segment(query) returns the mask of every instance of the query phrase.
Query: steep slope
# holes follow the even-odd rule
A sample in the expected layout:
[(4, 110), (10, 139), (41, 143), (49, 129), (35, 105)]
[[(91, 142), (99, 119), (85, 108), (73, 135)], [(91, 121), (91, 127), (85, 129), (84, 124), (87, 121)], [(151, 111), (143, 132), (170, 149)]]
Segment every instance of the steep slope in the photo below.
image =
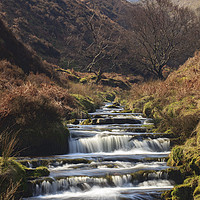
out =
[(169, 157), (168, 165), (176, 168), (168, 169), (169, 178), (175, 181), (176, 185), (173, 190), (167, 192), (163, 195), (163, 199), (171, 200), (172, 199), (191, 200), (200, 198), (200, 150), (200, 93), (200, 52), (197, 52), (193, 57), (188, 59), (186, 63), (180, 67), (177, 71), (172, 72), (165, 81), (157, 81), (136, 85), (132, 89), (131, 93), (128, 96), (129, 108), (133, 109), (133, 112), (142, 112), (146, 116), (154, 119), (155, 124), (154, 131), (159, 132), (165, 132), (173, 136), (170, 144), (174, 146)]
[(98, 10), (104, 15), (105, 15), (122, 26), (126, 28), (128, 28), (125, 19), (124, 19), (127, 14), (134, 5), (129, 3), (128, 1), (124, 0), (100, 0), (102, 1), (94, 0), (93, 1), (87, 0), (83, 0), (83, 2), (91, 8), (94, 9)]
[(173, 0), (171, 1), (181, 6), (188, 7), (196, 10), (200, 8), (200, 1), (198, 0), (189, 0), (191, 1), (185, 0)]
[[(73, 1), (69, 0), (51, 1), (37, 0), (39, 1), (32, 0), (28, 1), (22, 0), (17, 1), (13, 0), (8, 1), (0, 0), (0, 10), (1, 16), (9, 25), (12, 30), (19, 38), (21, 40), (32, 47), (41, 57), (49, 62), (61, 65), (63, 67), (83, 68), (90, 63), (95, 55), (91, 55), (94, 51), (91, 47), (96, 42), (95, 39), (97, 36), (97, 30), (100, 29), (100, 37), (102, 41), (108, 41), (110, 47), (116, 46), (119, 37), (124, 37), (125, 30), (116, 23), (103, 14), (89, 7), (84, 1), (76, 0)], [(108, 57), (101, 60), (102, 64), (106, 59), (107, 66), (107, 72), (112, 65), (113, 65)], [(112, 39), (110, 39), (110, 35), (112, 35)], [(94, 45), (98, 46), (99, 43)]]
[(22, 69), (25, 73), (29, 73), (31, 71), (35, 73), (39, 72), (40, 73), (44, 73), (48, 76), (50, 76), (50, 72), (38, 56), (32, 51), (26, 47), (20, 42), (15, 37), (10, 30), (7, 29), (7, 28), (2, 21), (1, 19), (0, 21), (0, 59), (5, 59), (9, 61), (13, 64), (17, 65), (22, 68)]

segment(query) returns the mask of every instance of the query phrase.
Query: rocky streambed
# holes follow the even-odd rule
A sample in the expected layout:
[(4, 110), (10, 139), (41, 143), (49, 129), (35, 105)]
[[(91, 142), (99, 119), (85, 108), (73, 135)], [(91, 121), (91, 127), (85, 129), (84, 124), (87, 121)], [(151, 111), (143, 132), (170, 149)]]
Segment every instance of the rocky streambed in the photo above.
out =
[(68, 128), (70, 132), (69, 149), (69, 154), (56, 156), (30, 159), (24, 162), (28, 167), (33, 168), (43, 165), (48, 166), (50, 173), (49, 177), (40, 178), (29, 181), (30, 186), (33, 196), (25, 199), (51, 199), (89, 200), (102, 199), (119, 200), (142, 199), (146, 200), (161, 199), (160, 195), (163, 191), (173, 189), (173, 182), (169, 180), (167, 172), (166, 158), (170, 152), (170, 139), (167, 134), (149, 132), (152, 120), (143, 118), (141, 113), (125, 113), (122, 106), (113, 106), (108, 103), (94, 113), (90, 113), (92, 119), (84, 123), (84, 119), (80, 119), (77, 124), (69, 124)]

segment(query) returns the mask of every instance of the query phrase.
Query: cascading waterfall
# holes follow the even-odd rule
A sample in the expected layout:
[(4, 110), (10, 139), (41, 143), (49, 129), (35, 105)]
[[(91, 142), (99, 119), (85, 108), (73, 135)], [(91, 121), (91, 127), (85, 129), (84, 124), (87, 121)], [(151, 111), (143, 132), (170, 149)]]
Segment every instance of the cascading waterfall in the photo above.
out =
[(151, 151), (158, 152), (165, 151), (169, 151), (170, 147), (170, 140), (167, 138), (149, 139), (151, 138), (142, 141), (136, 140), (132, 140), (132, 137), (127, 135), (123, 136), (115, 136), (111, 135), (107, 136), (96, 135), (95, 137), (87, 138), (76, 139), (72, 138), (70, 141), (70, 153), (83, 153), (104, 152), (112, 152), (116, 150), (122, 150), (129, 151), (134, 149), (138, 149)]
[(156, 172), (152, 173), (149, 173), (140, 183), (139, 181), (134, 179), (134, 176), (130, 175), (131, 174), (124, 175), (108, 176), (104, 178), (100, 177), (67, 177), (64, 179), (62, 179), (50, 181), (47, 180), (35, 185), (34, 188), (34, 195), (38, 195), (47, 194), (57, 193), (59, 191), (63, 191), (70, 190), (68, 191), (78, 192), (88, 190), (95, 186), (104, 187), (113, 187), (111, 186), (120, 187), (130, 187), (143, 186), (152, 185), (158, 182), (158, 181), (155, 180), (159, 180), (158, 184), (163, 184), (168, 183), (170, 182), (166, 180), (162, 180), (162, 179), (166, 179), (166, 175), (160, 172)]
[[(26, 199), (72, 200), (70, 199), (83, 200), (128, 200), (132, 199), (149, 200), (159, 199), (160, 191), (172, 189), (172, 183), (167, 179), (167, 173), (163, 170), (167, 169), (165, 156), (166, 157), (170, 150), (170, 138), (162, 137), (143, 137), (144, 130), (142, 133), (135, 132), (135, 129), (145, 130), (146, 120), (139, 114), (125, 113), (127, 114), (117, 113), (116, 112), (124, 109), (121, 107), (112, 109), (105, 106), (95, 113), (91, 113), (91, 116), (100, 115), (104, 118), (106, 114), (107, 119), (114, 118), (130, 118), (136, 118), (142, 122), (134, 125), (124, 124), (92, 125), (70, 125), (69, 129), (72, 135), (69, 142), (69, 154), (54, 157), (53, 165), (49, 165), (50, 175), (48, 178), (36, 180), (32, 182), (33, 193), (33, 197)], [(28, 166), (33, 167), (30, 158)], [(73, 158), (75, 163), (72, 162)], [(62, 159), (66, 162), (61, 161)]]

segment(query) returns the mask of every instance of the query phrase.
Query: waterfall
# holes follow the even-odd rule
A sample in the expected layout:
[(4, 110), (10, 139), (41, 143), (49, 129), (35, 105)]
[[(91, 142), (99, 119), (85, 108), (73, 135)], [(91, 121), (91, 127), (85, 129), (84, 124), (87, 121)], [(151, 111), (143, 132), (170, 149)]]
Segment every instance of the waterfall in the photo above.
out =
[[(140, 176), (141, 181), (138, 180), (134, 178), (134, 174), (133, 176), (129, 174), (123, 175), (108, 176), (103, 178), (101, 177), (71, 177), (67, 177), (62, 179), (56, 180), (51, 181), (45, 180), (40, 183), (35, 185), (34, 190), (34, 195), (51, 194), (55, 194), (59, 192), (60, 191), (64, 191), (68, 190), (74, 192), (86, 191), (90, 189), (95, 186), (104, 187), (113, 187), (111, 186), (120, 187), (137, 187), (141, 186), (154, 185), (151, 183), (157, 183), (157, 179), (158, 180), (166, 179), (166, 174), (164, 174), (160, 172), (151, 172), (146, 175), (144, 172), (144, 174)], [(163, 180), (162, 183), (168, 183)]]
[[(26, 200), (45, 200), (59, 200), (61, 199), (70, 200), (74, 199), (79, 200), (118, 200), (122, 199), (149, 200), (160, 199), (161, 191), (168, 190), (173, 187), (171, 182), (167, 180), (168, 176), (165, 170), (169, 167), (166, 164), (166, 157), (169, 153), (170, 149), (170, 138), (165, 138), (166, 134), (145, 133), (146, 128), (142, 124), (152, 120), (143, 118), (140, 113), (117, 113), (124, 108), (120, 107), (115, 109), (106, 107), (113, 104), (107, 104), (96, 112), (89, 114), (93, 117), (98, 114), (100, 119), (106, 117), (110, 119), (128, 119), (136, 119), (141, 121), (142, 123), (132, 125), (128, 124), (120, 124), (123, 122), (118, 122), (118, 124), (94, 125), (69, 125), (69, 129), (71, 137), (69, 141), (69, 154), (63, 155), (58, 155), (48, 158), (30, 159), (27, 163), (27, 167), (33, 167), (40, 166), (48, 161), (50, 174), (50, 177), (44, 177), (34, 180), (30, 180), (34, 196)], [(136, 129), (143, 130), (139, 133)]]
[(83, 153), (104, 152), (112, 152), (116, 150), (122, 150), (129, 151), (134, 149), (138, 149), (157, 152), (165, 151), (169, 151), (170, 147), (170, 140), (167, 138), (150, 139), (139, 141), (141, 140), (132, 140), (132, 136), (125, 135), (123, 136), (117, 136), (112, 135), (106, 136), (96, 135), (95, 137), (85, 138), (75, 139), (71, 139), (69, 144), (70, 148), (70, 153)]
[(87, 190), (91, 188), (92, 186), (97, 185), (102, 187), (108, 185), (107, 179), (105, 178), (84, 177), (66, 177), (65, 179), (55, 180), (50, 182), (45, 180), (40, 183), (35, 185), (34, 190), (34, 195), (50, 194), (54, 194), (60, 191), (70, 190), (71, 192), (73, 189), (73, 192), (77, 191)]

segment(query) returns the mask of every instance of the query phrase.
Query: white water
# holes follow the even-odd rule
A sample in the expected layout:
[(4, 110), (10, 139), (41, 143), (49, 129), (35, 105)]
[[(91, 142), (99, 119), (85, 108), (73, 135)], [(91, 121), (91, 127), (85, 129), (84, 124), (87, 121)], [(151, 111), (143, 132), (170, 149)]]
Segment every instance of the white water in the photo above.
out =
[(70, 153), (83, 153), (104, 152), (112, 152), (116, 150), (125, 150), (127, 151), (135, 149), (145, 150), (147, 151), (154, 152), (169, 151), (170, 144), (170, 140), (166, 138), (161, 138), (150, 140), (152, 139), (140, 141), (138, 140), (132, 140), (132, 137), (127, 135), (121, 136), (116, 136), (110, 135), (105, 137), (100, 135), (96, 135), (96, 136), (89, 138), (75, 139), (71, 139), (70, 144)]
[(144, 199), (145, 193), (149, 193), (146, 196), (148, 200), (150, 200), (154, 198), (149, 195), (155, 191), (157, 191), (167, 189), (171, 189), (170, 182), (166, 180), (158, 180), (156, 181), (148, 181), (144, 182), (137, 186), (133, 187), (128, 187), (130, 186), (124, 187), (114, 187), (116, 188), (110, 187), (106, 187), (104, 188), (96, 186), (93, 187), (89, 190), (84, 192), (82, 191), (69, 191), (57, 194), (41, 196), (39, 196), (33, 199), (42, 199), (65, 200), (77, 199), (98, 200), (118, 200), (124, 196), (126, 197), (129, 193), (130, 198), (128, 199)]
[[(63, 165), (64, 166), (50, 168), (50, 176), (53, 177), (62, 177), (67, 176), (70, 174), (72, 176), (89, 176), (87, 177), (94, 176), (94, 175), (99, 177), (106, 176), (107, 174), (111, 175), (118, 174), (126, 174), (136, 172), (140, 170), (163, 170), (167, 168), (166, 164), (165, 162), (161, 162), (141, 163), (136, 163), (134, 164), (129, 162), (123, 163), (125, 162), (121, 162), (117, 161), (119, 162), (93, 162), (90, 164), (72, 164), (74, 165), (69, 164)], [(108, 166), (112, 166), (109, 169)]]
[[(123, 106), (118, 109), (106, 108), (109, 104), (90, 115), (102, 114), (112, 118), (122, 117), (135, 118), (141, 120), (142, 124), (120, 124), (92, 125), (69, 125), (71, 134), (69, 145), (70, 154), (54, 156), (53, 159), (85, 159), (91, 162), (85, 163), (71, 164), (66, 164), (58, 163), (59, 166), (55, 167), (56, 165), (49, 166), (50, 174), (50, 179), (37, 182), (34, 186), (34, 197), (27, 199), (76, 200), (128, 200), (132, 199), (137, 200), (154, 200), (159, 198), (161, 191), (170, 189), (173, 187), (171, 183), (167, 178), (166, 173), (159, 171), (167, 169), (166, 162), (160, 161), (170, 153), (170, 140), (167, 138), (159, 138), (159, 135), (154, 139), (143, 137), (146, 133), (138, 133), (134, 132), (134, 128), (146, 129), (142, 125), (148, 120), (143, 118), (140, 113), (135, 114), (125, 113), (127, 114), (111, 113), (115, 111), (123, 110)], [(135, 173), (143, 170), (145, 173), (136, 178)], [(134, 139), (134, 136), (139, 136), (141, 139)], [(147, 134), (156, 135), (152, 132)], [(131, 129), (133, 132), (127, 130)], [(148, 170), (155, 170), (153, 171), (146, 171)]]

